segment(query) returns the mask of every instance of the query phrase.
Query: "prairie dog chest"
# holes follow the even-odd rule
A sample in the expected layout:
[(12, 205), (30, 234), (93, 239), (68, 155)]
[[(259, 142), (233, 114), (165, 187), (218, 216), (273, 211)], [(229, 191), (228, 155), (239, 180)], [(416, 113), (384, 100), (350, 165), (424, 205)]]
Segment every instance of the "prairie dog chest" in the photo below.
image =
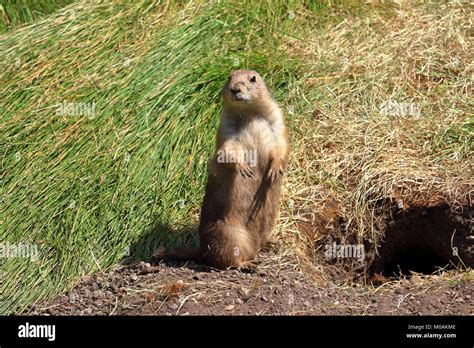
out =
[(267, 155), (270, 150), (277, 145), (279, 141), (281, 141), (277, 122), (271, 123), (267, 119), (257, 118), (252, 120), (251, 120), (246, 124), (241, 127), (237, 133), (238, 140), (245, 149), (252, 150), (257, 150), (262, 155)]

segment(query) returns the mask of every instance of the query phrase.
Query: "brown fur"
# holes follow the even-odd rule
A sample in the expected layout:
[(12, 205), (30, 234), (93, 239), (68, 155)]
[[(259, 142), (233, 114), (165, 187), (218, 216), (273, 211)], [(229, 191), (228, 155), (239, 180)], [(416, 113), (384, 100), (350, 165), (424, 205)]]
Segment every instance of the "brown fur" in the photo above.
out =
[[(173, 256), (182, 256), (205, 262), (210, 266), (223, 269), (229, 267), (244, 267), (255, 258), (258, 251), (266, 242), (275, 224), (279, 206), (280, 190), (282, 175), (287, 163), (290, 149), (287, 131), (281, 111), (268, 90), (264, 82), (257, 72), (241, 70), (232, 73), (222, 92), (223, 108), (216, 144), (216, 152), (210, 163), (205, 195), (202, 206), (199, 227), (200, 247), (199, 251), (174, 252)], [(255, 167), (243, 154), (253, 149), (256, 156)], [(221, 159), (222, 154), (229, 155), (224, 163)]]

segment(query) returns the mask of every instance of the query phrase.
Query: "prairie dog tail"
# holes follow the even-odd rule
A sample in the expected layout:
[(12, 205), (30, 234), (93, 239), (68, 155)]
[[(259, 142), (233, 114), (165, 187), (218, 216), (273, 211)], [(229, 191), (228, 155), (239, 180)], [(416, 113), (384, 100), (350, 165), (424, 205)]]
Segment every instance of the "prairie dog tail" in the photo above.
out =
[(184, 261), (188, 260), (198, 262), (196, 263), (201, 263), (203, 258), (202, 254), (198, 248), (185, 247), (181, 247), (177, 249), (167, 250), (163, 247), (159, 247), (152, 256), (158, 260), (171, 260)]

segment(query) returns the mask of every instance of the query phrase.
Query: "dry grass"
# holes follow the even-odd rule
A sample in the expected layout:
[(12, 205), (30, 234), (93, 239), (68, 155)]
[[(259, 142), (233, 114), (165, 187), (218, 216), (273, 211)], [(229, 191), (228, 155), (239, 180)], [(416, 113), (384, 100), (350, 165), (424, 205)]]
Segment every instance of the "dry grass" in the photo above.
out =
[[(306, 41), (288, 38), (286, 42), (288, 51), (305, 61), (307, 74), (302, 79), (301, 85), (293, 89), (287, 100), (288, 109), (296, 98), (305, 101), (298, 110), (292, 110), (294, 150), (284, 190), (285, 200), (278, 233), (303, 259), (315, 261), (324, 252), (308, 253), (315, 242), (334, 232), (336, 228), (342, 229), (341, 241), (358, 242), (367, 239), (377, 244), (382, 236), (388, 216), (395, 205), (404, 210), (417, 206), (433, 206), (445, 204), (457, 211), (473, 205), (473, 139), (474, 129), (472, 108), (473, 68), (471, 37), (472, 31), (472, 8), (458, 2), (440, 5), (415, 5), (407, 3), (387, 7), (364, 18), (350, 16), (317, 35), (309, 33)], [(390, 100), (407, 103), (416, 103), (422, 108), (419, 116), (380, 115), (380, 104)], [(313, 270), (320, 272), (321, 268), (310, 264)]]

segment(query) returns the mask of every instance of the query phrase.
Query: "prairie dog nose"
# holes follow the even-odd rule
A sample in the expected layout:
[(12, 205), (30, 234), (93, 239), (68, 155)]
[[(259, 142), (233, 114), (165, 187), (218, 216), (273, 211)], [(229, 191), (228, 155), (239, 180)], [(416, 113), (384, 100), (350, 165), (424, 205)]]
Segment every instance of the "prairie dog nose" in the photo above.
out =
[(231, 87), (230, 89), (233, 94), (237, 94), (237, 93), (241, 92), (241, 91), (240, 87), (236, 86), (237, 87)]

